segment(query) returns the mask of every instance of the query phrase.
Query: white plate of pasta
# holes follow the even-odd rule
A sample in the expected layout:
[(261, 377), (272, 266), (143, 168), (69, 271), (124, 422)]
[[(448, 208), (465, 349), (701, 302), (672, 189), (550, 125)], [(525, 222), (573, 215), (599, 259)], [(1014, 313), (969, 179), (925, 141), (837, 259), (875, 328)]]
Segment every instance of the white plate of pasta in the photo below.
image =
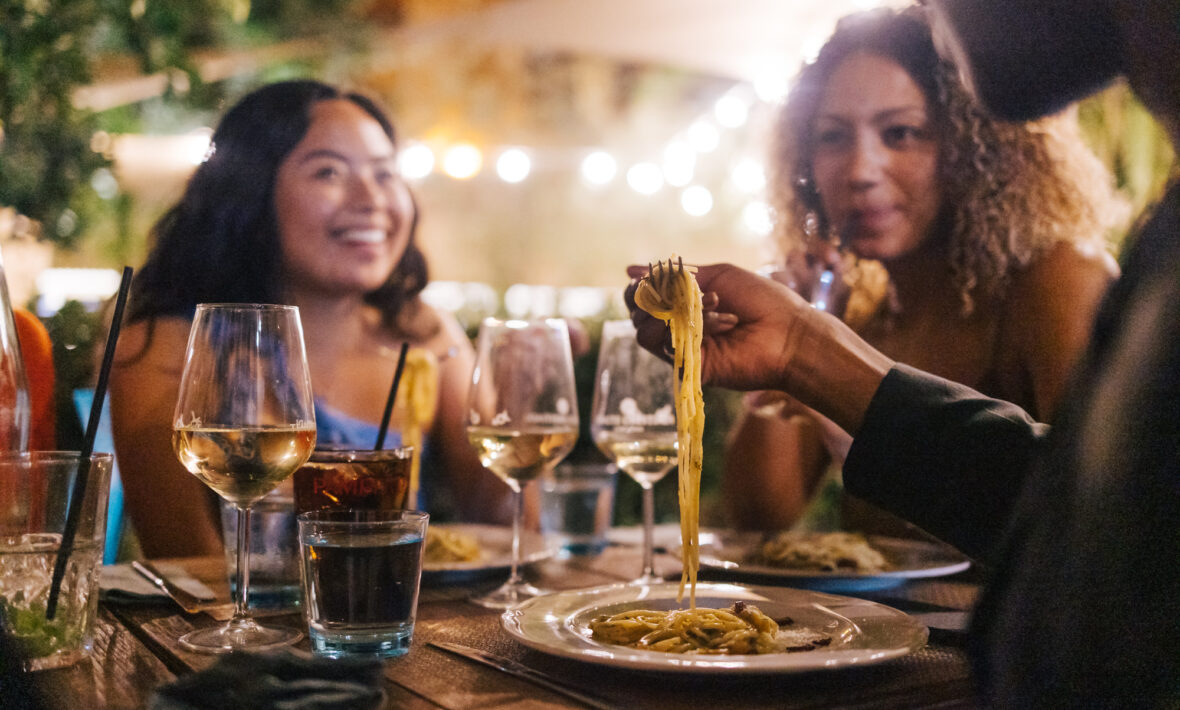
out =
[(844, 592), (867, 591), (895, 586), (911, 579), (945, 576), (963, 571), (970, 567), (970, 560), (952, 547), (931, 541), (849, 533), (781, 533), (769, 535), (755, 532), (724, 532), (701, 546), (701, 569), (727, 577), (755, 583), (785, 583), (821, 591)]
[[(759, 587), (736, 584), (698, 583), (696, 593), (696, 614), (684, 614), (688, 599), (677, 602), (678, 583), (663, 583), (654, 585), (618, 585), (562, 592), (533, 599), (501, 615), (502, 627), (519, 642), (538, 651), (580, 661), (635, 670), (699, 674), (745, 674), (807, 672), (873, 664), (901, 657), (925, 646), (928, 628), (898, 610), (869, 601), (786, 587)], [(742, 619), (752, 619), (752, 625), (742, 625)]]
[[(431, 524), (428, 528), (423, 558), (423, 583), (456, 583), (507, 572), (511, 564), (512, 527), (478, 524), (453, 523)], [(542, 535), (522, 530), (521, 543), (521, 561), (524, 565), (535, 563), (550, 557), (552, 553)]]

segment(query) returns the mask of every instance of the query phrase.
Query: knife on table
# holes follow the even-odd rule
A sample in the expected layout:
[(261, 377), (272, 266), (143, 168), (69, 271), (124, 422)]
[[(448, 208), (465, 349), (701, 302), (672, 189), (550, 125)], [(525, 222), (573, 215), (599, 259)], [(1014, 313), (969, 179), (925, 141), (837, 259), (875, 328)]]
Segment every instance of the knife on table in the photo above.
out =
[(618, 705), (568, 686), (518, 662), (486, 651), (449, 642), (428, 642), (429, 645), (507, 673), (515, 677), (528, 681), (597, 710), (617, 710)]
[(175, 602), (187, 613), (195, 613), (206, 610), (207, 606), (217, 601), (212, 598), (201, 598), (180, 587), (166, 577), (148, 561), (132, 561), (131, 566), (138, 574), (146, 579), (159, 589)]

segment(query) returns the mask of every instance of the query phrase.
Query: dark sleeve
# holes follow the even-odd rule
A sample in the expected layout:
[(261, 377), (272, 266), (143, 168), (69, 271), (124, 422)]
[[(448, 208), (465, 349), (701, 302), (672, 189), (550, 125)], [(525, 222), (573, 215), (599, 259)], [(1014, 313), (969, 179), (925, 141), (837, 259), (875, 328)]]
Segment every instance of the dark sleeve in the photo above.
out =
[(987, 557), (1001, 537), (1025, 478), (1050, 427), (1034, 422), (1019, 406), (989, 398), (967, 387), (899, 364), (889, 372), (876, 392), (846, 460), (843, 473), (845, 489), (916, 524), (974, 557)]

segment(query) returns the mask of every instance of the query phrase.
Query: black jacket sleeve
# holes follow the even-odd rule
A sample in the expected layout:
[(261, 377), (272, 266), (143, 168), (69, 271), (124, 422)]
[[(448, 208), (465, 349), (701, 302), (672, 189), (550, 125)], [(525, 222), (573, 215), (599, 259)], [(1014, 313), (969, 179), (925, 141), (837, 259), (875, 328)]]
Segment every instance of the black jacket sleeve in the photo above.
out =
[(972, 556), (986, 557), (999, 542), (1023, 483), (1050, 427), (1034, 422), (1019, 406), (986, 397), (968, 387), (898, 364), (887, 374), (873, 399), (843, 468), (845, 489), (916, 524)]

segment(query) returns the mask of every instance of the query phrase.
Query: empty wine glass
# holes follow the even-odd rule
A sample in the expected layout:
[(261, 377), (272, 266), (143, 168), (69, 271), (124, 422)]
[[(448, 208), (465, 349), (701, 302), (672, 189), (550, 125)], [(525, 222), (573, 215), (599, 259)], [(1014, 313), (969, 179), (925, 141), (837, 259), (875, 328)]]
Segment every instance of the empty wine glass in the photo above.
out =
[(481, 606), (504, 609), (546, 592), (526, 582), (520, 573), (520, 538), (523, 510), (522, 488), (562, 460), (572, 449), (578, 437), (579, 420), (569, 338), (566, 324), (562, 319), (524, 320), (501, 320), (488, 318), (480, 325), (469, 403), (467, 431), (483, 465), (500, 477), (512, 489), (514, 500), (512, 559), (509, 579), (493, 592), (471, 599)]
[(590, 429), (596, 446), (641, 486), (643, 499), (644, 551), (642, 575), (633, 582), (637, 584), (650, 584), (664, 581), (654, 573), (653, 549), (654, 511), (654, 485), (677, 464), (678, 440), (674, 406), (673, 367), (638, 345), (635, 328), (629, 320), (604, 322), (594, 387)]
[(306, 462), (315, 445), (315, 424), (311, 387), (298, 308), (291, 306), (247, 304), (199, 304), (191, 328), (173, 425), (173, 445), (183, 466), (237, 509), (237, 573), (234, 616), (223, 626), (197, 630), (183, 636), (179, 643), (189, 650), (206, 653), (223, 653), (238, 650), (259, 650), (292, 644), (303, 635), (293, 628), (261, 626), (247, 615), (246, 605), (249, 576), (249, 508)]

